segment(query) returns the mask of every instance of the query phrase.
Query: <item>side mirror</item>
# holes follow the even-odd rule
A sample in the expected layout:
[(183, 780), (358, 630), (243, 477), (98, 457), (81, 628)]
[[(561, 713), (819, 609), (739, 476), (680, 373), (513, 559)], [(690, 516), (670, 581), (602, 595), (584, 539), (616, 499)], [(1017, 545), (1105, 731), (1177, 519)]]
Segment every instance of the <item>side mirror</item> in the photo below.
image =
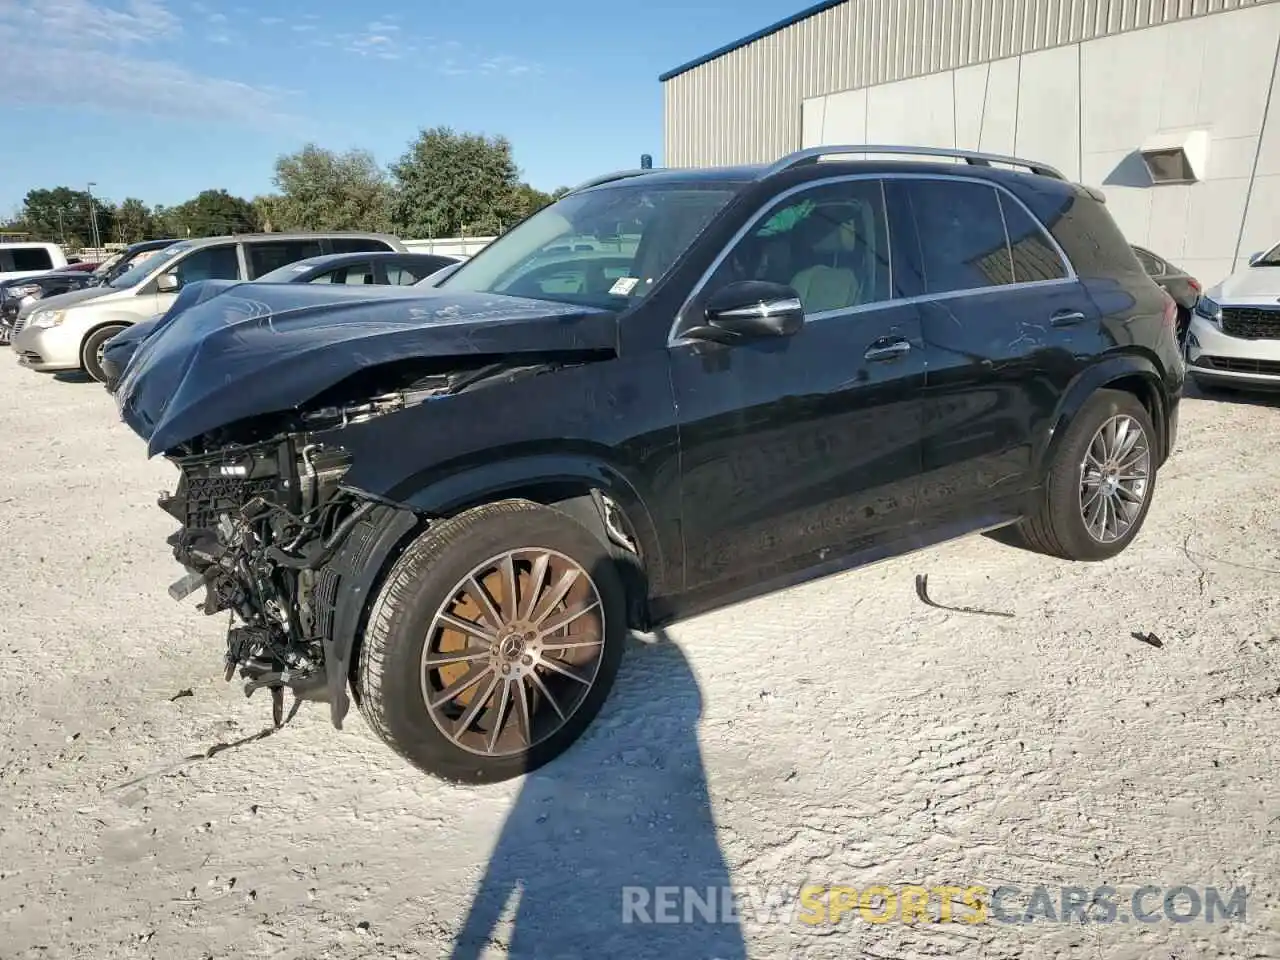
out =
[(157, 290), (161, 293), (169, 293), (178, 291), (182, 285), (180, 280), (176, 273), (163, 273), (157, 280)]
[(711, 296), (705, 310), (705, 323), (686, 330), (684, 335), (689, 338), (729, 344), (755, 339), (790, 336), (800, 331), (805, 321), (804, 307), (798, 293), (792, 287), (765, 281), (742, 281), (728, 285)]

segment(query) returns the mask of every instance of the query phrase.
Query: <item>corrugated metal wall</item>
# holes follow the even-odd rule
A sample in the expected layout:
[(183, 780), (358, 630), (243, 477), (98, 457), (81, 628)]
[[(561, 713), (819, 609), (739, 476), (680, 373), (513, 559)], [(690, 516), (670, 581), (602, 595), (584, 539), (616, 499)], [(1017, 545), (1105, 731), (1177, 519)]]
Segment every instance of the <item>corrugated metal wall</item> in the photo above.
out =
[[(804, 98), (932, 73), (1169, 22), (1269, 2), (1274, 0), (850, 0), (670, 79), (663, 84), (665, 166), (700, 166), (773, 160), (801, 144), (801, 104)], [(1222, 50), (1205, 52), (1207, 57), (1230, 55)]]

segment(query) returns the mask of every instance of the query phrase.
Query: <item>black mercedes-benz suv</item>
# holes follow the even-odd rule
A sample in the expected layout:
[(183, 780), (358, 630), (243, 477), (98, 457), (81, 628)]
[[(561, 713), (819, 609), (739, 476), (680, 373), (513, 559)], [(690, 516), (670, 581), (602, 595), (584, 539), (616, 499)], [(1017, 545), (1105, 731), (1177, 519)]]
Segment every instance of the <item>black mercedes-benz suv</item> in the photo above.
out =
[(1078, 561), (1102, 561), (1123, 550), (1140, 530), (1174, 440), (1184, 371), (1175, 340), (1175, 304), (1147, 275), (1096, 192), (1041, 164), (981, 154), (861, 145), (804, 150), (767, 167), (617, 173), (583, 185), (505, 234), (435, 287), (393, 290), (245, 283), (193, 306), (144, 343), (115, 394), (124, 420), (181, 471), (176, 491), (160, 502), (182, 525), (169, 541), (188, 574), (170, 589), (177, 599), (201, 590), (204, 612), (233, 611), (225, 671), (272, 693), (278, 723), (284, 692), (327, 702), (339, 728), (353, 698), (378, 735), (420, 768), (454, 781), (495, 781), (535, 768), (564, 751), (592, 721), (614, 681), (627, 633), (959, 535), (1006, 526), (1032, 549)]

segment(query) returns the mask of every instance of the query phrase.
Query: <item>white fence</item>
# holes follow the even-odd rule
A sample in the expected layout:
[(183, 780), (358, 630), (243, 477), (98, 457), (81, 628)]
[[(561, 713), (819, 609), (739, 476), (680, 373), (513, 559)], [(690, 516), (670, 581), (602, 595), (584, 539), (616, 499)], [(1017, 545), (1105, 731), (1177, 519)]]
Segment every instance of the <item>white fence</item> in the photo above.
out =
[(465, 258), (473, 256), (495, 239), (495, 237), (458, 237), (450, 238), (403, 240), (405, 247), (412, 252), (434, 254)]

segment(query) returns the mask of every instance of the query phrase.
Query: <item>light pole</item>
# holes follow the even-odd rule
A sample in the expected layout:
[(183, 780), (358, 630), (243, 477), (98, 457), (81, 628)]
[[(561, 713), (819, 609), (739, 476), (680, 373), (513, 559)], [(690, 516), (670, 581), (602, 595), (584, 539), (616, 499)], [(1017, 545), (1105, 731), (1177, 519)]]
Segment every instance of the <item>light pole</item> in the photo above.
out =
[(89, 209), (90, 215), (91, 237), (92, 243), (95, 250), (101, 247), (96, 218), (96, 214), (92, 192), (92, 187), (96, 185), (96, 182), (89, 182), (88, 187)]

